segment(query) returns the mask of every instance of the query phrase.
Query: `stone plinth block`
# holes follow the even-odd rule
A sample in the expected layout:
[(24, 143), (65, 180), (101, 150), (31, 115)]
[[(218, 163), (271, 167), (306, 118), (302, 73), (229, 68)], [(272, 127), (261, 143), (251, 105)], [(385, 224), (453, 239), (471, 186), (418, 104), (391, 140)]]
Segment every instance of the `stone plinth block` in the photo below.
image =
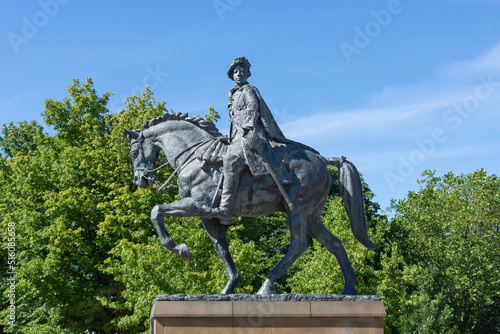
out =
[(151, 334), (184, 333), (222, 333), (259, 333), (273, 334), (280, 333), (369, 333), (380, 334), (384, 332), (383, 320), (386, 315), (385, 307), (379, 296), (352, 296), (319, 294), (315, 295), (297, 294), (292, 294), (261, 296), (241, 294), (225, 295), (181, 295), (158, 295), (154, 302), (150, 317), (151, 323)]

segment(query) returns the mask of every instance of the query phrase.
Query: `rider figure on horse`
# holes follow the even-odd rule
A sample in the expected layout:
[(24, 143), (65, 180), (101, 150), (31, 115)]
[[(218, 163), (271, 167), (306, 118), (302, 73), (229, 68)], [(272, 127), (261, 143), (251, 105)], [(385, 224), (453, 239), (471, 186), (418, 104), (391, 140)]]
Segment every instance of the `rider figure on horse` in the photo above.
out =
[[(283, 161), (277, 157), (273, 149), (277, 143), (296, 143), (285, 138), (266, 104), (260, 94), (257, 88), (249, 84), (247, 80), (251, 75), (250, 69), (251, 65), (245, 57), (236, 57), (228, 70), (228, 77), (236, 83), (229, 93), (228, 107), (230, 118), (230, 143), (223, 158), (223, 188), (219, 208), (207, 208), (207, 212), (215, 217), (220, 219), (222, 224), (228, 224), (232, 216), (231, 212), (239, 185), (240, 175), (247, 165), (253, 177), (267, 175), (271, 173), (276, 182), (275, 171), (283, 166)], [(283, 170), (280, 174), (281, 176), (287, 171)]]

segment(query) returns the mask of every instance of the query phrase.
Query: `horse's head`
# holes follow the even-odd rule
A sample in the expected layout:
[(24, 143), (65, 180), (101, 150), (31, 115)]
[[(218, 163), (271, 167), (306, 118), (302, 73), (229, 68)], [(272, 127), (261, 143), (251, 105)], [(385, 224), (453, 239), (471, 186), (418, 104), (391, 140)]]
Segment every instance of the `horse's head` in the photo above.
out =
[(154, 171), (159, 154), (158, 149), (152, 142), (151, 140), (145, 139), (142, 130), (131, 130), (125, 129), (128, 138), (130, 142), (130, 153), (134, 168), (134, 177), (133, 181), (135, 185), (141, 188), (146, 188), (151, 183), (156, 183), (157, 177)]

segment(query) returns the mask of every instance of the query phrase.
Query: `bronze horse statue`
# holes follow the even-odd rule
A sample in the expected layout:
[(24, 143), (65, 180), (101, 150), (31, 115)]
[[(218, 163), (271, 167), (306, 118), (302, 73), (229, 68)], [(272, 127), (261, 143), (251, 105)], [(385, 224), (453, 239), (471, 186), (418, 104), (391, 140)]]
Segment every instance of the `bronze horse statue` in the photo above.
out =
[[(141, 188), (145, 188), (150, 184), (158, 184), (155, 173), (159, 152), (163, 151), (177, 178), (180, 200), (169, 204), (157, 205), (152, 209), (151, 219), (159, 236), (162, 245), (182, 258), (193, 260), (191, 253), (185, 244), (177, 245), (167, 231), (163, 222), (163, 217), (201, 217), (201, 224), (213, 242), (217, 253), (224, 265), (228, 276), (228, 281), (221, 294), (233, 294), (240, 277), (231, 256), (226, 238), (227, 226), (220, 224), (219, 220), (207, 214), (203, 208), (216, 206), (220, 193), (222, 160), (218, 156), (224, 152), (225, 140), (213, 123), (198, 117), (190, 117), (186, 114), (165, 113), (164, 115), (146, 122), (142, 130), (126, 130), (130, 144), (130, 152), (134, 167), (134, 184)], [(355, 166), (344, 158), (325, 158), (316, 153), (297, 145), (293, 148), (285, 147), (281, 149), (287, 152), (285, 165), (291, 178), (290, 182), (284, 186), (288, 195), (287, 202), (270, 175), (253, 179), (249, 171), (243, 172), (232, 213), (236, 216), (247, 217), (255, 217), (267, 215), (278, 211), (287, 213), (290, 234), (289, 250), (281, 261), (273, 268), (257, 293), (263, 295), (276, 293), (273, 285), (287, 270), (307, 248), (306, 233), (315, 239), (337, 258), (344, 277), (344, 287), (341, 294), (358, 294), (353, 284), (357, 279), (342, 243), (323, 224), (321, 214), (330, 190), (331, 180), (327, 165), (336, 166), (339, 170), (339, 181), (340, 191), (351, 225), (352, 231), (358, 241), (368, 248), (376, 247), (368, 237), (360, 178)]]

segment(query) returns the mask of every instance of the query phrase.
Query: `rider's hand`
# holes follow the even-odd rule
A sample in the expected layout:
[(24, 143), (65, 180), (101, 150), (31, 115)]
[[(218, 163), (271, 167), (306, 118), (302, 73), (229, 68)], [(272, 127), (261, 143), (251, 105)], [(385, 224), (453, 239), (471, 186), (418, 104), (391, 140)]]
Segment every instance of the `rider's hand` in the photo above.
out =
[(244, 138), (246, 139), (247, 145), (248, 148), (253, 151), (257, 151), (262, 144), (262, 139), (258, 134), (257, 132), (252, 130), (253, 131), (249, 131), (247, 135)]
[(244, 127), (243, 130), (243, 137), (245, 137), (254, 129), (251, 127)]
[(219, 142), (227, 144), (229, 143), (229, 138), (225, 136), (222, 136), (217, 138)]

